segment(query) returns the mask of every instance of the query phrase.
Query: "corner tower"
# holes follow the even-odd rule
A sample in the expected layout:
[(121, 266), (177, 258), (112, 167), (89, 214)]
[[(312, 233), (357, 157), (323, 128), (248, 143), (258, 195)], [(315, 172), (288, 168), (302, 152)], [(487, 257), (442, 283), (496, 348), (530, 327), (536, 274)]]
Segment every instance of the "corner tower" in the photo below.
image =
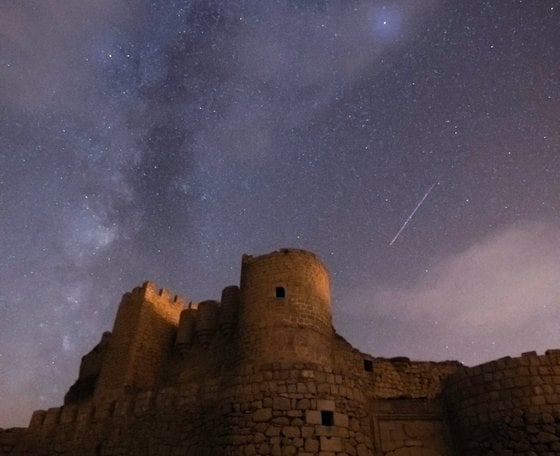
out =
[(110, 346), (104, 360), (95, 389), (95, 401), (109, 399), (122, 393), (122, 389), (131, 389), (132, 391), (153, 389), (156, 385), (160, 368), (167, 355), (172, 350), (180, 315), (185, 303), (184, 299), (178, 296), (172, 297), (167, 289), (158, 289), (154, 282), (145, 282), (142, 287), (137, 287), (131, 292), (124, 295), (119, 306), (112, 333)]
[(331, 360), (331, 342), (333, 333), (331, 312), (329, 279), (327, 270), (314, 254), (300, 249), (283, 249), (257, 257), (243, 255), (241, 274), (241, 305), (239, 319), (240, 350), (243, 358), (257, 362), (273, 362), (277, 361), (306, 362), (329, 364)]

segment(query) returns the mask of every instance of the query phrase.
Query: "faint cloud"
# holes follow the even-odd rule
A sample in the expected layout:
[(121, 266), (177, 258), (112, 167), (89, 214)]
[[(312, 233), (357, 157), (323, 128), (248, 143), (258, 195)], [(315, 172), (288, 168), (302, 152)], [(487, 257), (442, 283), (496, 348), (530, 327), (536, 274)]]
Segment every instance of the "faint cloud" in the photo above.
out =
[(540, 341), (553, 340), (560, 327), (556, 309), (560, 303), (560, 228), (536, 222), (513, 226), (490, 236), (458, 254), (444, 260), (433, 271), (405, 290), (364, 287), (356, 292), (355, 298), (361, 305), (362, 318), (374, 320), (395, 319), (401, 330), (394, 334), (385, 334), (384, 346), (391, 351), (398, 347), (413, 356), (424, 358), (446, 358), (458, 356), (467, 344), (473, 347), (472, 356), (462, 360), (470, 363), (532, 349), (549, 349)]
[(493, 327), (496, 323), (505, 324), (514, 329), (533, 316), (536, 308), (560, 302), (560, 233), (541, 225), (528, 225), (515, 227), (490, 237), (474, 245), (465, 251), (443, 262), (435, 271), (435, 279), (424, 279), (406, 291), (382, 290), (376, 293), (377, 309), (383, 312), (395, 313), (395, 306), (411, 315), (424, 316), (430, 315), (443, 317), (453, 325)]

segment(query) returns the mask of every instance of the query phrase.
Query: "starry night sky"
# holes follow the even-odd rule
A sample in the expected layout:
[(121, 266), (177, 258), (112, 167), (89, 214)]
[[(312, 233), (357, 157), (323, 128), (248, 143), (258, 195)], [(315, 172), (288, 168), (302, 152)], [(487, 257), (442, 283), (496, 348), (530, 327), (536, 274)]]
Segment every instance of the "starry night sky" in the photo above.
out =
[[(560, 347), (560, 7), (557, 1), (349, 0), (225, 0), (221, 1), (73, 0), (8, 0), (0, 3), (0, 426), (26, 425), (33, 410), (62, 404), (62, 396), (77, 377), (80, 357), (97, 343), (103, 331), (111, 328), (121, 294), (149, 278), (190, 300), (217, 299), (224, 286), (238, 283), (242, 253), (259, 254), (283, 247), (300, 247), (316, 252), (331, 271), (335, 328), (359, 349), (380, 356), (407, 356), (417, 359), (457, 359), (469, 365), (524, 351)], [(392, 245), (391, 241), (415, 209), (415, 213)]]

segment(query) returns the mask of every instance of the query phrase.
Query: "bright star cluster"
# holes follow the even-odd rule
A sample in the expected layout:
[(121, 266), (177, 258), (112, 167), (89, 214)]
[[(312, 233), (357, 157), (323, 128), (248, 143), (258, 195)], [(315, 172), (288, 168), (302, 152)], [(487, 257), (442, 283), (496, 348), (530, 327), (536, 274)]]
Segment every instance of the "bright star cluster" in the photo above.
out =
[(359, 348), (374, 355), (434, 359), (458, 359), (470, 365), (524, 351), (560, 347), (560, 74), (559, 9), (554, 1), (492, 1), (316, 0), (273, 1), (263, 0), (110, 0), (39, 2), (24, 0), (0, 5), (0, 426), (26, 425), (33, 410), (61, 404), (64, 393), (77, 377), (80, 358), (110, 329), (121, 294), (150, 278), (191, 300), (218, 298), (222, 287), (238, 283), (241, 254), (261, 254), (284, 246), (315, 251), (331, 271), (335, 328)]

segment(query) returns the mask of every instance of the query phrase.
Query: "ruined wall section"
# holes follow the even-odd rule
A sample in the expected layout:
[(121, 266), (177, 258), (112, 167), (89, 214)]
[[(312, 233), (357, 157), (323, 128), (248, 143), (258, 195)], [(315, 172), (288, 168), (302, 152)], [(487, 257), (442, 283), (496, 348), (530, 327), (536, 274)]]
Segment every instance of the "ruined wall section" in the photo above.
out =
[(154, 388), (157, 384), (160, 368), (173, 349), (180, 314), (186, 302), (179, 296), (172, 297), (167, 290), (157, 288), (153, 282), (147, 282), (141, 287), (137, 287), (131, 292), (124, 295), (120, 304), (112, 333), (111, 345), (104, 361), (95, 390), (95, 401), (101, 401), (112, 396), (118, 396), (122, 388), (137, 390), (146, 390)]
[(517, 454), (521, 455), (534, 454), (544, 455), (560, 453), (560, 350), (548, 350), (545, 355), (538, 356), (535, 352), (527, 353), (518, 358), (505, 358), (487, 363), (472, 368), (464, 367), (446, 381), (444, 394), (453, 435), (460, 453), (469, 456), (485, 454)]
[(378, 358), (362, 352), (353, 347), (341, 336), (336, 333), (333, 342), (334, 367), (349, 372), (356, 376), (361, 376), (367, 379), (368, 396), (372, 399), (433, 399), (441, 395), (443, 380), (461, 368), (462, 364), (456, 361), (431, 362), (419, 361), (413, 361), (406, 357), (386, 358)]
[(295, 249), (283, 249), (266, 255), (255, 257), (244, 255), (241, 274), (241, 302), (238, 331), (241, 358), (269, 362), (285, 360), (296, 362), (318, 362), (329, 365), (332, 361), (332, 354), (330, 346), (333, 334), (328, 273), (322, 263), (312, 253)]
[(389, 359), (381, 358), (373, 358), (373, 366), (374, 388), (372, 392), (374, 397), (386, 399), (397, 398), (417, 399), (422, 398), (433, 399), (441, 395), (443, 380), (458, 370), (463, 365), (456, 361), (433, 362), (413, 361), (405, 357), (398, 357)]

